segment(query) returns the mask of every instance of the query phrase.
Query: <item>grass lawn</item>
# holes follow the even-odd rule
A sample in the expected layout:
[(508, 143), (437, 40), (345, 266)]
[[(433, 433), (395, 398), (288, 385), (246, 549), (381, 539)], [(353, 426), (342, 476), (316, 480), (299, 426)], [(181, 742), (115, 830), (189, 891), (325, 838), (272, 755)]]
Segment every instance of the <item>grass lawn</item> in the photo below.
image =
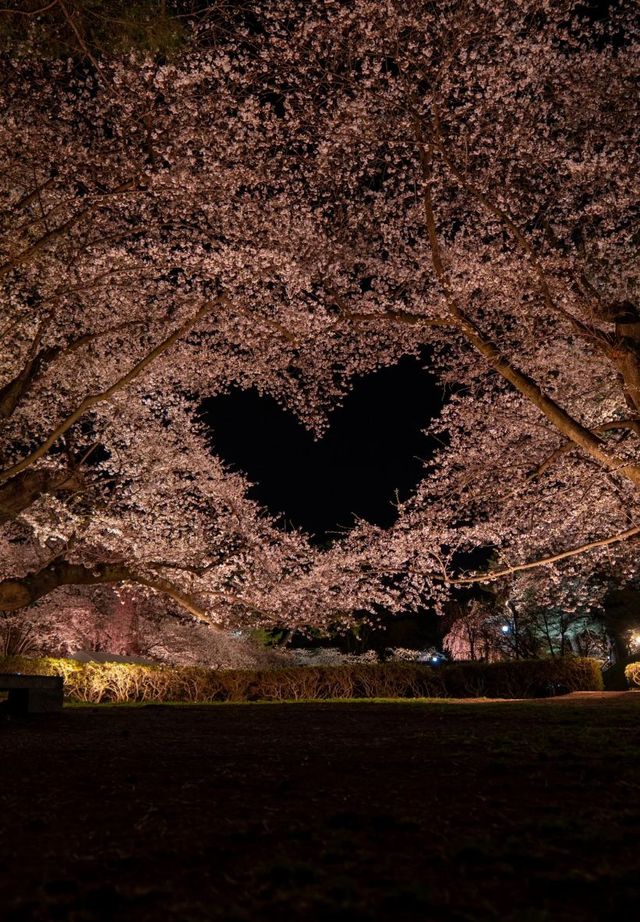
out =
[(0, 914), (1, 922), (163, 920), (341, 919), (347, 922), (390, 920), (603, 920), (636, 918), (640, 905), (640, 692), (617, 696), (582, 695), (537, 702), (368, 702), (170, 707), (68, 707), (62, 713), (21, 721), (0, 717)]

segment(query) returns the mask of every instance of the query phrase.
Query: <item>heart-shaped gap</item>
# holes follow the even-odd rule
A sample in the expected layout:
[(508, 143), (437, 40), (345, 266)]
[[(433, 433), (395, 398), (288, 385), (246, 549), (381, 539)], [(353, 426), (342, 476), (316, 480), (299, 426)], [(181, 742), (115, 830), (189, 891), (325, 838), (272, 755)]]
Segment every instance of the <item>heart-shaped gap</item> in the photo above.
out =
[(442, 407), (442, 392), (419, 360), (406, 357), (395, 365), (358, 379), (343, 405), (332, 413), (330, 429), (321, 440), (315, 440), (290, 412), (283, 410), (273, 399), (260, 396), (255, 390), (237, 391), (202, 402), (202, 417), (211, 430), (215, 450), (226, 462), (243, 471), (254, 484), (249, 494), (276, 515), (283, 515), (286, 522), (310, 532), (319, 541), (329, 540), (340, 530), (352, 526), (355, 516), (387, 528), (396, 519), (395, 498), (405, 499), (422, 477), (424, 459), (431, 455), (436, 443), (421, 432)]

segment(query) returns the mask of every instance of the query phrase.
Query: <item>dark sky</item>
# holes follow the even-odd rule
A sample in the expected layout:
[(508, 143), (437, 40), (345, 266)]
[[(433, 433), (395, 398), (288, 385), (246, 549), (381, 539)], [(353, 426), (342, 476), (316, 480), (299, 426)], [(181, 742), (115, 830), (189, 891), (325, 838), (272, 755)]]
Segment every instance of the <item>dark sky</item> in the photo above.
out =
[(261, 397), (254, 391), (238, 392), (204, 401), (203, 417), (211, 427), (217, 453), (256, 484), (250, 494), (275, 514), (284, 514), (286, 521), (324, 539), (340, 528), (351, 525), (355, 514), (383, 527), (391, 524), (395, 516), (393, 502), (397, 491), (401, 499), (406, 497), (420, 479), (423, 459), (430, 456), (435, 443), (420, 433), (442, 406), (442, 394), (420, 360), (405, 358), (397, 365), (357, 380), (343, 407), (333, 412), (331, 427), (323, 438), (317, 442), (291, 414), (284, 411), (271, 399)]

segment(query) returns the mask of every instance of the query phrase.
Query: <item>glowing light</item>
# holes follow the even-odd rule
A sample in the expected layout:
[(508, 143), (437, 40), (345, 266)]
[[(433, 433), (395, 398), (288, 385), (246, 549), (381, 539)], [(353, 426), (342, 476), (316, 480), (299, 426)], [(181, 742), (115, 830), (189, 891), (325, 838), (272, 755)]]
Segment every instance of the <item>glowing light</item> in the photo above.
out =
[(511, 629), (509, 624), (503, 624), (500, 629), (503, 634), (505, 634), (509, 633)]

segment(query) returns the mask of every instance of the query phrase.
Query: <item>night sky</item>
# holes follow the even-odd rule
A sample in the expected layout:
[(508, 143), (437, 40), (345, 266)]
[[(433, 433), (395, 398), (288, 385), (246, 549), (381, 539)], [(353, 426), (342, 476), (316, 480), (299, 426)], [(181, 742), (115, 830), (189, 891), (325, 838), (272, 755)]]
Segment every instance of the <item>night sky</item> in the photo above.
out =
[(234, 391), (228, 395), (210, 399), (203, 404), (203, 417), (211, 428), (216, 452), (234, 468), (243, 471), (255, 485), (249, 494), (292, 525), (304, 528), (322, 542), (351, 525), (356, 515), (381, 526), (389, 526), (394, 521), (396, 492), (404, 500), (422, 477), (423, 460), (431, 455), (436, 443), (422, 434), (431, 417), (437, 415), (442, 405), (442, 391), (425, 368), (426, 361), (406, 357), (396, 365), (357, 380), (342, 407), (333, 412), (330, 430), (318, 441), (290, 413), (281, 409), (272, 399), (259, 396), (256, 391)]

